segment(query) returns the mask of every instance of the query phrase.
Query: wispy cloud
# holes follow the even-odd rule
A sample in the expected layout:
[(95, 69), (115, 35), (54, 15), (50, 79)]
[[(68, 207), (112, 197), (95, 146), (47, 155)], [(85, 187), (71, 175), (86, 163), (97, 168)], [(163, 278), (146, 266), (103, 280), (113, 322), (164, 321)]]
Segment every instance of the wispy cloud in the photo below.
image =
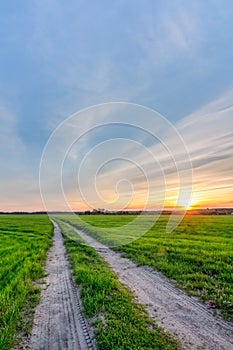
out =
[[(232, 167), (233, 161), (233, 135), (231, 131), (233, 127), (233, 123), (231, 101), (233, 101), (233, 92), (231, 90), (223, 96), (204, 106), (198, 111), (178, 122), (177, 126), (187, 146), (193, 166), (193, 190), (194, 204), (201, 206), (210, 206), (223, 205), (228, 206), (232, 204), (233, 184), (232, 185), (233, 171)], [(116, 139), (114, 142), (110, 140), (106, 149), (102, 149), (89, 158), (84, 172), (83, 180), (79, 184), (89, 201), (97, 202), (97, 195), (95, 191), (95, 180), (98, 184), (99, 193), (103, 191), (105, 198), (115, 198), (116, 185), (122, 179), (127, 179), (133, 186), (133, 193), (141, 204), (145, 199), (145, 195), (148, 190), (148, 182), (153, 184), (150, 190), (155, 194), (154, 201), (160, 202), (166, 195), (166, 203), (174, 203), (178, 194), (179, 184), (179, 175), (171, 156), (161, 144), (157, 143), (146, 148), (145, 146), (132, 147), (129, 140)], [(72, 189), (78, 184), (69, 180), (66, 184), (70, 199), (75, 202), (72, 196)], [(107, 158), (112, 166), (105, 166), (95, 179), (96, 169), (105, 163)], [(121, 193), (122, 198), (128, 198), (130, 190), (123, 187)], [(112, 161), (118, 156), (127, 160), (120, 162)], [(148, 158), (148, 151), (156, 156), (156, 160)], [(165, 184), (166, 180), (166, 194), (161, 190)], [(182, 164), (183, 160), (181, 155), (178, 161)], [(140, 166), (144, 173), (138, 172)], [(186, 164), (182, 167), (185, 171)], [(113, 205), (117, 206), (117, 201)]]
[[(156, 10), (143, 13), (143, 18), (144, 17), (142, 25), (144, 30), (136, 32), (139, 44), (144, 53), (145, 62), (144, 63), (144, 69), (147, 68), (164, 65), (172, 61), (179, 56), (186, 55), (191, 56), (199, 49), (203, 39), (203, 33), (201, 30), (200, 16), (198, 6), (181, 2), (179, 5), (170, 3), (164, 4), (157, 13), (156, 20), (154, 14)], [(147, 66), (149, 62), (151, 66)]]
[(5, 158), (9, 160), (9, 157), (15, 156), (16, 157), (21, 153), (25, 152), (26, 148), (25, 144), (19, 136), (17, 132), (17, 119), (14, 113), (10, 111), (7, 107), (0, 103), (0, 122), (1, 126), (0, 131), (0, 146), (2, 154)]
[[(0, 136), (1, 158), (1, 199), (10, 204), (7, 198), (18, 198), (27, 196), (27, 203), (38, 202), (34, 195), (38, 190), (38, 175), (40, 155), (50, 134), (60, 122), (80, 109), (104, 102), (117, 101), (134, 102), (156, 109), (174, 123), (184, 138), (192, 159), (194, 171), (194, 190), (199, 193), (204, 204), (207, 197), (212, 204), (215, 200), (223, 205), (230, 203), (232, 171), (232, 108), (233, 94), (231, 90), (233, 76), (232, 69), (233, 53), (231, 46), (233, 31), (231, 14), (232, 4), (222, 2), (184, 1), (114, 1), (88, 2), (71, 0), (68, 5), (61, 1), (33, 1), (17, 3), (13, 8), (9, 1), (1, 5), (0, 20), (2, 27), (1, 45), (4, 49), (0, 58), (1, 87), (0, 116), (1, 127)], [(118, 133), (123, 137), (133, 138), (155, 153), (158, 161), (156, 167), (143, 149), (135, 151), (135, 147), (129, 144), (127, 149), (119, 144), (117, 149), (122, 156), (132, 158), (143, 166), (150, 179), (154, 180), (155, 188), (161, 186), (161, 167), (165, 174), (170, 196), (175, 198), (178, 184), (175, 164), (162, 145), (155, 144), (152, 138), (136, 131), (128, 133), (116, 128), (112, 131), (106, 128), (103, 132), (97, 131), (84, 136), (69, 152), (65, 174), (67, 182), (66, 189), (70, 194), (72, 201), (81, 204), (78, 192), (75, 198), (72, 197), (72, 188), (78, 184), (72, 180), (73, 172), (88, 150), (96, 144)], [(131, 179), (140, 198), (144, 198), (146, 186), (143, 176), (135, 172), (135, 168), (131, 163), (106, 167), (99, 178), (99, 187), (104, 190), (105, 198), (110, 198), (110, 190), (115, 188), (116, 174)], [(184, 171), (186, 165), (171, 136), (167, 134), (171, 147), (175, 150)], [(130, 190), (126, 185), (121, 187), (121, 194), (127, 197)], [(56, 157), (66, 143), (58, 144)], [(48, 179), (48, 188), (52, 191), (53, 179)], [(80, 122), (81, 126), (89, 121), (84, 117)], [(74, 135), (80, 126), (76, 125), (72, 127)], [(94, 115), (90, 121), (90, 127), (96, 120)]]
[(27, 147), (19, 135), (17, 128), (17, 118), (15, 113), (11, 111), (4, 104), (0, 104), (0, 122), (1, 126), (0, 131), (0, 148), (1, 152), (0, 163), (1, 174), (0, 189), (0, 195), (1, 199), (0, 206), (0, 211), (5, 211), (32, 210), (38, 208), (42, 209), (42, 203), (40, 197), (39, 187), (37, 178), (29, 169), (26, 163), (26, 160), (28, 156), (28, 151)]

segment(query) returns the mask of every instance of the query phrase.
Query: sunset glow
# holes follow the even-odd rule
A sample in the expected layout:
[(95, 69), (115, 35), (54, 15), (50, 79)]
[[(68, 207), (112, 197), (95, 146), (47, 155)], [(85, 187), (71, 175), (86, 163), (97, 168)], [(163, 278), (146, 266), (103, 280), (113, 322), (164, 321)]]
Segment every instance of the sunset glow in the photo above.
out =
[[(46, 210), (41, 198), (39, 178), (41, 159), (45, 145), (55, 132), (70, 116), (82, 111), (76, 124), (70, 126), (54, 148), (49, 163), (52, 172), (45, 178), (45, 186), (49, 197), (51, 210), (61, 210), (69, 208), (80, 211), (99, 207), (111, 210), (130, 209), (155, 209), (179, 207), (187, 209), (224, 207), (233, 208), (233, 83), (232, 57), (233, 28), (230, 4), (180, 1), (179, 6), (172, 2), (156, 1), (127, 3), (96, 2), (89, 6), (88, 2), (77, 2), (72, 0), (69, 6), (62, 2), (34, 6), (29, 2), (12, 7), (11, 2), (4, 2), (0, 14), (4, 29), (3, 41), (4, 53), (0, 56), (1, 84), (0, 117), (1, 125), (0, 134), (1, 196), (0, 211), (35, 211)], [(148, 113), (157, 111), (161, 118), (160, 122), (151, 115), (151, 122), (146, 122), (146, 114), (135, 111), (112, 109), (112, 102), (144, 106)], [(184, 156), (187, 152), (192, 164), (192, 199), (185, 193), (179, 193), (179, 187), (185, 187), (188, 163)], [(131, 126), (113, 123), (119, 115), (124, 121), (131, 116)], [(89, 108), (101, 105), (106, 106), (102, 114), (96, 109), (88, 112)], [(79, 140), (74, 139), (82, 128), (88, 131)], [(82, 180), (78, 179), (78, 171), (84, 166)], [(60, 169), (52, 167), (60, 156)], [(62, 183), (64, 195), (54, 187)], [(160, 123), (163, 117), (167, 122), (167, 129)], [(178, 147), (176, 136), (182, 139), (182, 146)], [(178, 179), (183, 174), (183, 178), (180, 184)], [(71, 138), (75, 143), (69, 145)], [(100, 125), (94, 125), (97, 119)], [(140, 124), (139, 128), (132, 124)], [(201, 20), (208, 17), (208, 21)]]

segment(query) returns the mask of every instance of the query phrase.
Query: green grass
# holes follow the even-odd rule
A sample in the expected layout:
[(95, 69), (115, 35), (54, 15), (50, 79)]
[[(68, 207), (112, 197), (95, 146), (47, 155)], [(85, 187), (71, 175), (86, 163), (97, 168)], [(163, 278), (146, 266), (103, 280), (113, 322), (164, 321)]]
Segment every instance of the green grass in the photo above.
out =
[[(153, 226), (155, 220), (153, 216), (144, 216), (138, 217), (135, 215), (79, 215), (81, 216), (67, 214), (69, 215), (56, 215), (53, 217), (61, 218), (83, 229), (102, 242), (107, 244), (111, 246), (111, 247), (129, 243), (134, 240), (139, 239), (144, 231), (145, 233), (145, 227)], [(101, 233), (99, 229), (99, 228), (101, 228)], [(125, 226), (121, 229), (124, 224)]]
[(33, 282), (44, 276), (43, 267), (45, 260), (47, 251), (51, 244), (51, 240), (53, 228), (51, 223), (46, 215), (1, 215), (0, 218), (0, 349), (10, 349), (17, 339), (17, 334), (29, 334), (32, 321), (32, 312), (33, 308), (39, 300), (39, 289), (34, 286)]
[[(120, 246), (116, 249), (123, 251), (125, 255), (141, 265), (148, 265), (161, 271), (178, 285), (192, 295), (198, 296), (203, 301), (208, 300), (212, 300), (220, 310), (223, 317), (229, 320), (233, 321), (233, 234), (232, 230), (233, 226), (233, 216), (204, 216), (188, 215), (183, 220), (179, 227), (171, 233), (166, 233), (165, 230), (168, 216), (161, 216), (158, 222), (142, 237), (130, 243)], [(64, 220), (73, 224), (80, 228), (84, 228), (88, 233), (105, 243), (112, 244), (113, 240), (118, 243), (123, 241), (127, 241), (127, 237), (138, 236), (133, 231), (137, 230), (136, 226), (127, 226), (123, 232), (124, 240), (121, 232), (118, 237), (112, 236), (108, 228), (116, 227), (133, 220), (133, 216), (107, 215), (87, 215), (80, 218), (73, 216), (63, 216)], [(99, 227), (103, 227), (106, 229), (103, 234)], [(146, 219), (150, 220), (153, 218), (149, 215)], [(94, 226), (87, 226), (86, 222)]]
[(120, 284), (116, 276), (110, 269), (100, 256), (90, 247), (81, 243), (83, 242), (73, 230), (66, 225), (59, 223), (62, 230), (68, 255), (72, 263), (72, 268), (78, 285), (81, 285), (81, 296), (85, 314), (90, 318), (95, 318), (95, 333), (98, 349), (103, 350), (115, 349), (119, 350), (154, 349), (178, 349), (178, 345), (167, 335), (153, 323), (152, 323), (143, 309), (132, 301), (132, 295), (127, 289)]

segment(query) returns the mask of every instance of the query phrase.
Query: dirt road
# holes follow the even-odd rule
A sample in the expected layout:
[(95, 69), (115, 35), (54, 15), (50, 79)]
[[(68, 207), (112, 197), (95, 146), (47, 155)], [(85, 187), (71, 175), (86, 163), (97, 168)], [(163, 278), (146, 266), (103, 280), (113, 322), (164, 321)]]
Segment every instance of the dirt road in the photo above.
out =
[(47, 276), (45, 280), (45, 286), (42, 291), (41, 302), (36, 309), (31, 339), (26, 349), (34, 350), (88, 350), (95, 349), (91, 336), (91, 330), (81, 313), (81, 306), (79, 296), (73, 283), (68, 261), (66, 255), (62, 236), (60, 231), (55, 222), (53, 245), (48, 254), (46, 269)]
[(104, 245), (98, 242), (83, 232), (77, 229), (71, 225), (67, 224), (68, 226), (73, 228), (79, 235), (83, 239), (100, 254), (118, 276), (120, 281), (133, 291), (138, 302), (146, 306), (147, 310), (156, 323), (178, 339), (179, 339), (182, 345), (183, 349), (188, 349), (229, 350), (233, 350), (233, 325), (224, 321), (219, 317), (214, 317), (210, 311), (202, 304), (193, 298), (189, 297), (182, 291), (177, 288), (166, 278), (158, 272), (147, 267), (139, 267), (129, 259), (121, 257), (121, 254), (115, 252)]

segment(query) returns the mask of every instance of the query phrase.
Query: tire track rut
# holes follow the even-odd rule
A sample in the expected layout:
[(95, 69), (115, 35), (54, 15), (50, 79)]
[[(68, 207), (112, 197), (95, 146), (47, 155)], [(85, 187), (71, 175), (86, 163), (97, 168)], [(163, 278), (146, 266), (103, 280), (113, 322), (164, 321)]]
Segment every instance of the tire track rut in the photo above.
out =
[(91, 350), (96, 348), (92, 339), (93, 333), (86, 319), (82, 316), (81, 309), (81, 303), (79, 295), (73, 281), (61, 233), (57, 224), (53, 221), (54, 227), (53, 247), (49, 250), (45, 269), (47, 274), (45, 281), (45, 287), (42, 291), (40, 304), (36, 308), (31, 338), (27, 349), (38, 350)]
[(215, 316), (201, 303), (194, 298), (190, 297), (175, 286), (159, 272), (149, 267), (139, 267), (129, 259), (123, 257), (118, 253), (105, 246), (74, 226), (62, 221), (65, 224), (73, 229), (83, 239), (102, 256), (112, 269), (118, 276), (121, 283), (125, 284), (128, 288), (132, 290), (138, 302), (144, 305), (152, 319), (160, 326), (171, 334), (180, 341), (183, 349), (198, 350), (196, 349), (219, 350), (233, 350), (233, 325), (225, 321), (220, 316)]

